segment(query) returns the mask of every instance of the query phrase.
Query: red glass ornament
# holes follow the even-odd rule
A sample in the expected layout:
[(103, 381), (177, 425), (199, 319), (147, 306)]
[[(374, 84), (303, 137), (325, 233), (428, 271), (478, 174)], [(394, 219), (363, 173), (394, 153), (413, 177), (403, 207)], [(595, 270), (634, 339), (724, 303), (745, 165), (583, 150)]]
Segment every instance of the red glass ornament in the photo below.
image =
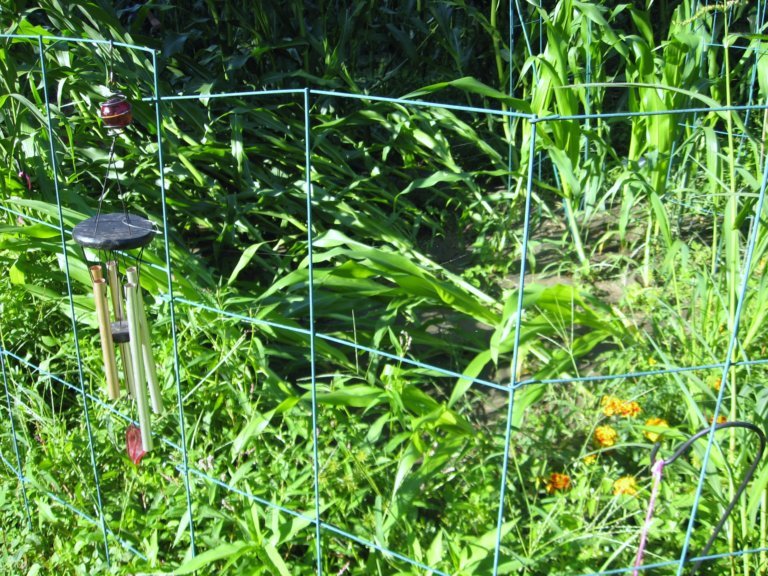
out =
[(100, 115), (106, 127), (116, 129), (123, 128), (129, 125), (132, 121), (132, 106), (123, 94), (116, 94), (100, 105)]
[(138, 466), (141, 460), (147, 453), (143, 448), (140, 429), (132, 424), (126, 429), (126, 442), (128, 454), (134, 464)]

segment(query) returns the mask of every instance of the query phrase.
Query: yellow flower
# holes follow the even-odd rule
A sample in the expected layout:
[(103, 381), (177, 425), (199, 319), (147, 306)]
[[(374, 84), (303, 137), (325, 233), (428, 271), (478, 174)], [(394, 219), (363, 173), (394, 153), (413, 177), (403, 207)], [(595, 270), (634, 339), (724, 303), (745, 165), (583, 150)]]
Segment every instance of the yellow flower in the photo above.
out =
[(591, 465), (598, 461), (598, 455), (596, 454), (588, 454), (590, 455), (586, 455), (583, 459), (583, 463), (587, 465)]
[(713, 387), (716, 392), (719, 392), (721, 388), (722, 382), (722, 380), (719, 376), (713, 383)]
[(602, 411), (605, 416), (610, 417), (619, 413), (619, 409), (622, 401), (618, 398), (613, 396), (604, 396), (601, 400)]
[[(721, 424), (727, 422), (727, 417), (721, 414), (717, 416), (717, 424)], [(709, 423), (712, 424), (713, 420), (713, 416), (709, 418)]]
[(602, 410), (604, 415), (608, 417), (618, 415), (626, 417), (633, 417), (640, 413), (641, 409), (638, 403), (634, 401), (629, 401), (623, 400), (614, 396), (604, 396), (601, 401)]
[(632, 417), (637, 416), (641, 412), (641, 408), (637, 402), (633, 401), (629, 402), (624, 402), (623, 408), (622, 415), (626, 417)]
[(609, 447), (614, 445), (618, 438), (618, 433), (610, 426), (606, 425), (597, 427), (594, 434), (595, 439), (600, 446), (605, 447)]
[[(669, 426), (667, 421), (661, 418), (653, 417), (648, 419), (645, 423), (646, 426), (653, 427), (659, 427), (668, 428)], [(656, 432), (647, 430), (643, 432), (643, 433), (648, 440), (652, 442), (657, 442), (664, 432)]]
[(615, 481), (613, 485), (613, 491), (614, 495), (626, 495), (631, 496), (637, 494), (637, 485), (634, 477), (630, 476), (625, 476)]
[(553, 472), (550, 475), (546, 485), (546, 489), (547, 493), (552, 494), (558, 491), (565, 491), (571, 488), (571, 480), (569, 476), (565, 474)]

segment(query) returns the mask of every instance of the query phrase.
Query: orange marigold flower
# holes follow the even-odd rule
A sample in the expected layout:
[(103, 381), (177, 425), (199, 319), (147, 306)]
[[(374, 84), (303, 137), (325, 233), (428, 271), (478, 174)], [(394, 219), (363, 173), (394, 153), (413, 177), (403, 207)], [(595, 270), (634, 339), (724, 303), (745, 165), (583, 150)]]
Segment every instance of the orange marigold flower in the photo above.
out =
[(558, 491), (565, 491), (571, 488), (571, 478), (566, 474), (554, 472), (550, 474), (550, 475), (546, 485), (546, 489), (547, 493), (552, 494)]
[[(661, 418), (657, 417), (653, 417), (646, 420), (645, 425), (652, 427), (659, 427), (668, 428), (669, 426), (667, 421)], [(652, 442), (657, 442), (664, 432), (651, 431), (647, 430), (643, 432), (643, 433), (648, 440)]]
[(594, 434), (595, 439), (600, 446), (605, 447), (609, 447), (614, 445), (618, 438), (618, 433), (610, 426), (606, 425), (597, 427)]
[(612, 396), (604, 396), (601, 400), (602, 411), (605, 416), (610, 417), (619, 414), (620, 409), (622, 402), (619, 398)]
[(623, 406), (622, 416), (629, 417), (633, 417), (638, 415), (642, 410), (638, 403), (634, 401), (625, 402)]
[(605, 416), (609, 417), (617, 415), (627, 417), (633, 417), (641, 412), (641, 408), (637, 402), (633, 401), (628, 401), (612, 396), (604, 396), (601, 401), (602, 410)]
[(626, 495), (631, 496), (637, 494), (637, 485), (634, 477), (630, 476), (624, 476), (615, 481), (613, 485), (613, 491), (614, 495)]

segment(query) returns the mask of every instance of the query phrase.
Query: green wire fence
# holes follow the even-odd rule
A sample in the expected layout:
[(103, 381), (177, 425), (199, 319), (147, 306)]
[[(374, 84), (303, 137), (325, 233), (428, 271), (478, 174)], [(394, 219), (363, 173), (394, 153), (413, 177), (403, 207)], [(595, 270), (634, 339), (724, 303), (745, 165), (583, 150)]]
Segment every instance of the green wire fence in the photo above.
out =
[[(156, 51), (139, 46), (88, 39), (26, 35), (2, 35), (7, 40), (37, 46), (44, 115), (49, 145), (48, 153), (58, 212), (55, 219), (36, 218), (9, 198), (3, 198), (0, 209), (10, 217), (28, 220), (57, 231), (62, 268), (66, 278), (68, 308), (77, 370), (66, 377), (4, 347), (0, 349), (7, 424), (11, 440), (10, 446), (0, 445), (0, 457), (6, 470), (17, 480), (27, 521), (33, 527), (34, 505), (28, 494), (31, 488), (99, 529), (105, 561), (110, 564), (116, 546), (146, 560), (138, 544), (122, 534), (115, 513), (117, 495), (104, 491), (104, 474), (114, 475), (114, 470), (106, 469), (93, 436), (93, 409), (97, 409), (118, 423), (133, 423), (135, 418), (120, 405), (105, 401), (90, 383), (81, 354), (82, 328), (73, 278), (71, 229), (61, 191), (66, 182), (61, 173), (61, 162), (45, 55), (48, 46), (59, 43), (124, 50), (151, 61), (152, 79), (151, 92), (143, 101), (153, 108), (159, 195), (162, 216), (158, 224), (163, 245), (160, 261), (148, 257), (143, 265), (166, 278), (158, 298), (168, 310), (171, 365), (166, 367), (176, 398), (174, 433), (167, 435), (168, 426), (155, 434), (181, 478), (186, 506), (176, 520), (189, 545), (189, 556), (196, 556), (202, 547), (197, 531), (196, 501), (211, 485), (312, 528), (312, 546), (317, 574), (328, 573), (323, 564), (330, 538), (353, 543), (429, 574), (448, 574), (437, 567), (384, 545), (375, 535), (364, 537), (352, 527), (329, 522), (324, 507), (324, 471), (331, 459), (322, 458), (328, 421), (322, 417), (320, 393), (324, 391), (317, 347), (341, 350), (346, 354), (382, 359), (413, 368), (436, 379), (465, 381), (469, 386), (498, 394), (505, 419), (494, 528), (492, 574), (505, 573), (504, 540), (509, 537), (506, 522), (519, 512), (508, 505), (511, 454), (516, 444), (515, 406), (526, 389), (533, 386), (587, 386), (598, 383), (656, 378), (683, 378), (690, 373), (719, 373), (721, 384), (714, 408), (713, 419), (687, 521), (684, 543), (677, 559), (645, 564), (640, 571), (665, 569), (680, 575), (696, 560), (735, 557), (765, 552), (765, 547), (692, 557), (691, 542), (715, 445), (715, 423), (721, 412), (732, 369), (767, 366), (768, 359), (739, 359), (740, 330), (760, 228), (765, 226), (765, 196), (768, 183), (768, 163), (762, 160), (762, 180), (746, 219), (751, 222), (741, 266), (735, 315), (729, 328), (727, 352), (718, 362), (659, 369), (641, 369), (628, 373), (542, 378), (525, 377), (512, 370), (506, 381), (466, 376), (461, 366), (444, 366), (405, 352), (343, 338), (321, 328), (332, 320), (323, 308), (324, 281), (317, 281), (318, 245), (325, 249), (334, 243), (316, 236), (313, 215), (322, 199), (315, 194), (316, 128), (313, 124), (313, 107), (330, 101), (349, 107), (392, 106), (398, 109), (428, 109), (499, 119), (524, 134), (524, 148), (516, 151), (525, 170), (518, 182), (508, 175), (507, 188), (519, 186), (524, 196), (516, 301), (510, 307), (509, 331), (513, 334), (511, 366), (519, 366), (526, 327), (526, 286), (532, 249), (529, 242), (535, 231), (537, 188), (548, 181), (553, 188), (562, 186), (557, 168), (542, 151), (540, 130), (552, 131), (581, 122), (591, 123), (636, 117), (670, 119), (684, 131), (695, 132), (703, 115), (724, 117), (732, 111), (747, 112), (746, 121), (768, 109), (768, 104), (755, 104), (752, 88), (747, 103), (730, 106), (694, 105), (682, 109), (598, 114), (587, 112), (541, 117), (534, 114), (464, 105), (357, 94), (311, 88), (200, 94), (171, 95), (161, 93)], [(180, 279), (173, 274), (179, 265), (172, 252), (174, 223), (168, 210), (174, 195), (166, 180), (164, 117), (174, 114), (175, 105), (217, 99), (238, 103), (284, 102), (301, 109), (304, 133), (286, 135), (304, 147), (304, 174), (295, 176), (305, 191), (306, 265), (306, 293), (295, 309), (296, 317), (281, 323), (251, 311), (223, 309), (201, 297), (197, 299), (180, 288)], [(185, 403), (199, 383), (185, 378), (178, 340), (183, 316), (197, 312), (205, 313), (213, 321), (258, 327), (302, 343), (308, 350), (309, 421), (311, 452), (311, 496), (290, 503), (278, 502), (213, 475), (191, 461)], [(14, 385), (13, 374), (34, 373), (78, 394), (87, 438), (93, 508), (87, 511), (72, 505), (68, 494), (47, 489), (45, 483), (25, 472), (25, 453), (14, 415), (14, 396), (23, 393), (23, 385)], [(524, 21), (520, 5), (510, 3), (510, 22)], [(674, 142), (666, 172), (673, 170), (673, 163), (688, 161), (677, 155)], [(595, 572), (591, 574), (615, 574), (632, 572), (632, 566)], [(533, 49), (526, 25), (521, 27), (529, 53)], [(607, 87), (588, 82), (587, 92)], [(757, 64), (752, 70), (751, 87), (755, 88)], [(668, 198), (663, 201), (686, 203), (691, 199)], [(4, 315), (1, 324), (10, 325), (15, 319)], [(759, 5), (758, 12), (765, 18), (765, 5)], [(562, 215), (564, 229), (569, 214)], [(510, 47), (515, 36), (510, 28)], [(579, 152), (587, 157), (588, 147)]]

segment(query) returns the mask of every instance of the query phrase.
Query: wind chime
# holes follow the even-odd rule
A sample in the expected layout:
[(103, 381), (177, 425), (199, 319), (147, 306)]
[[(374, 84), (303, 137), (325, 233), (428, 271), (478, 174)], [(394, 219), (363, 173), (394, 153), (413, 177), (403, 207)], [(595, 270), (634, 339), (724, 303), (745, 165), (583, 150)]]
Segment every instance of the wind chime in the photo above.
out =
[[(137, 465), (143, 454), (153, 449), (147, 388), (153, 412), (160, 414), (163, 408), (150, 341), (150, 334), (140, 284), (140, 267), (143, 250), (151, 241), (156, 232), (154, 225), (149, 220), (127, 211), (118, 176), (116, 180), (123, 211), (102, 213), (102, 205), (107, 193), (110, 170), (117, 167), (114, 161), (117, 137), (132, 123), (132, 106), (125, 96), (118, 92), (113, 92), (111, 97), (100, 105), (100, 116), (112, 139), (108, 157), (107, 168), (96, 215), (81, 222), (73, 228), (73, 240), (83, 248), (84, 260), (88, 262), (85, 252), (86, 247), (98, 253), (97, 263), (89, 266), (97, 314), (107, 393), (111, 400), (118, 400), (122, 394), (114, 349), (119, 349), (127, 393), (136, 404), (140, 429), (130, 426), (126, 435), (129, 454)], [(137, 249), (136, 265), (127, 267), (122, 278), (118, 257)], [(110, 295), (112, 316), (107, 297), (107, 291)], [(137, 436), (140, 432), (140, 450)], [(110, 70), (110, 85), (112, 85), (112, 75)]]

